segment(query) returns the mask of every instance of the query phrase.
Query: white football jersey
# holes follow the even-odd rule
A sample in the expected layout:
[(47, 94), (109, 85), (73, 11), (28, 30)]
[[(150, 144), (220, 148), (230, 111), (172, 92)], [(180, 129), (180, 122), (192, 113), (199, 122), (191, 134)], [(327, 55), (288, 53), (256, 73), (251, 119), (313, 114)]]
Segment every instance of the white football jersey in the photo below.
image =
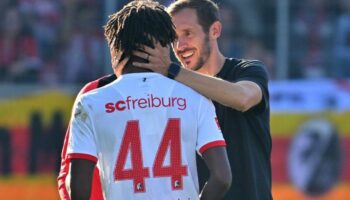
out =
[(198, 199), (199, 191), (196, 161), (196, 151), (200, 154), (210, 148), (218, 146), (226, 146), (219, 126), (216, 120), (216, 115), (212, 102), (190, 88), (182, 84), (156, 73), (132, 73), (123, 75), (110, 84), (82, 95), (74, 107), (67, 152), (69, 158), (87, 159), (96, 162), (99, 169), (104, 198), (110, 200), (117, 199), (154, 200), (193, 200)]

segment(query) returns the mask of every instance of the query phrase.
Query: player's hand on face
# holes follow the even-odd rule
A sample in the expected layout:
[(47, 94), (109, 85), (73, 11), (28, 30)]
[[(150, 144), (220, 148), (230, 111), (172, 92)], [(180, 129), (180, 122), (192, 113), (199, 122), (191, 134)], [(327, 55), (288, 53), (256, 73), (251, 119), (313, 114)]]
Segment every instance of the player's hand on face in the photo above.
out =
[(116, 53), (114, 57), (113, 56), (111, 63), (112, 61), (112, 67), (114, 71), (114, 73), (119, 74), (121, 74), (122, 71), (129, 59), (129, 57), (126, 57), (122, 60), (120, 60), (123, 53), (124, 52), (120, 51)]
[(164, 75), (167, 75), (169, 65), (171, 64), (170, 51), (170, 44), (165, 47), (164, 47), (158, 42), (155, 43), (155, 48), (152, 48), (147, 46), (143, 46), (141, 47), (143, 51), (134, 51), (133, 53), (134, 55), (142, 58), (148, 60), (148, 63), (145, 63), (133, 62), (133, 65), (138, 67), (145, 68), (152, 70), (152, 71), (160, 73)]

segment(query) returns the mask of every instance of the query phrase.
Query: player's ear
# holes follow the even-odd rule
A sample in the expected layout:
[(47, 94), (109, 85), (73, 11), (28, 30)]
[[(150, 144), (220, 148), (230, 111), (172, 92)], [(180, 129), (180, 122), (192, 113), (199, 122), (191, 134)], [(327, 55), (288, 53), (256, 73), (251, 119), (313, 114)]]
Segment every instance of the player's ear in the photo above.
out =
[(209, 35), (210, 39), (216, 39), (220, 37), (222, 28), (222, 25), (220, 21), (217, 21), (213, 23), (210, 27), (209, 31)]

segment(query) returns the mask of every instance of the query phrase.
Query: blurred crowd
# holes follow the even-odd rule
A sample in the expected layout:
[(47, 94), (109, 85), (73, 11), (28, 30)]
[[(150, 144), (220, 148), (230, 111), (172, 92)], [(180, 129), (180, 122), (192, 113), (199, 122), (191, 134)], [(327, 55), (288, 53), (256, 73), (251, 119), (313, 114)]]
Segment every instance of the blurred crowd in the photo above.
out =
[(0, 82), (16, 82), (53, 84), (66, 83), (81, 83), (90, 81), (103, 74), (104, 52), (105, 44), (102, 26), (104, 22), (103, 10), (104, 2), (99, 0), (1, 0), (0, 11), (1, 20), (0, 25)]
[[(33, 83), (57, 85), (64, 83), (80, 84), (93, 80), (111, 71), (106, 70), (109, 61), (106, 57), (108, 54), (102, 28), (106, 21), (105, 6), (106, 0), (0, 0), (0, 68), (0, 83)], [(290, 1), (288, 34), (289, 32), (288, 79), (333, 78), (350, 78), (350, 0), (316, 0)], [(261, 60), (267, 65), (271, 79), (276, 79), (276, 67), (277, 0), (267, 0), (263, 1), (255, 0), (216, 0), (221, 8), (221, 15), (223, 24), (223, 31), (219, 42), (222, 52), (227, 56)], [(117, 6), (123, 6), (129, 0), (117, 0)], [(167, 5), (173, 0), (159, 0), (163, 5)]]

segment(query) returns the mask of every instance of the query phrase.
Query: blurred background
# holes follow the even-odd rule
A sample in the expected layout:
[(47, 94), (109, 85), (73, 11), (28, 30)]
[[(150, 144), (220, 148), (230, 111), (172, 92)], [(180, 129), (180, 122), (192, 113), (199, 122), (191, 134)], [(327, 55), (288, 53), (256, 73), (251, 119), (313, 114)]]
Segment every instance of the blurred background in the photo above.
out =
[[(223, 31), (219, 42), (222, 52), (227, 56), (261, 60), (267, 65), (270, 76), (271, 120), (271, 132), (273, 140), (272, 161), (273, 194), (275, 199), (287, 200), (304, 199), (331, 200), (348, 199), (350, 195), (350, 26), (350, 0), (306, 0), (302, 1), (280, 0), (215, 0), (221, 8)], [(0, 7), (0, 199), (58, 199), (56, 179), (60, 161), (60, 153), (74, 98), (81, 87), (86, 83), (112, 72), (108, 48), (104, 40), (102, 26), (107, 22), (107, 17), (125, 4), (128, 0), (0, 0)], [(167, 5), (172, 1), (160, 0), (162, 4)]]

